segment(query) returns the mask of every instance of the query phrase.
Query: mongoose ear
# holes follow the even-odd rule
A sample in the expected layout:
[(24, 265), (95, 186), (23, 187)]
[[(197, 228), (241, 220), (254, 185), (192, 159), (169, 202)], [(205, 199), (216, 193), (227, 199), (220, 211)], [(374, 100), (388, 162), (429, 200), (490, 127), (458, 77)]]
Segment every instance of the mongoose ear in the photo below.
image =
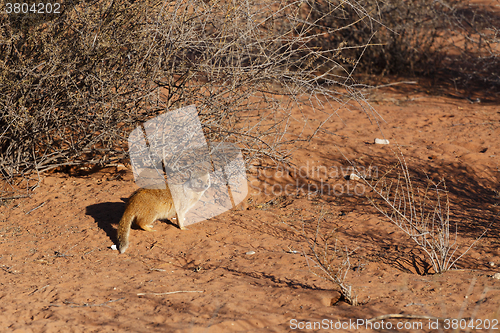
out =
[(174, 184), (179, 185), (185, 183), (188, 179), (189, 181), (189, 176), (190, 176), (187, 170), (173, 170), (169, 172), (167, 172), (167, 182), (170, 184)]
[(191, 178), (191, 170), (187, 169), (186, 170), (180, 171), (177, 172), (177, 177), (176, 177), (179, 181), (179, 183), (185, 183), (185, 182), (190, 180)]
[(212, 172), (212, 167), (210, 163), (206, 161), (193, 166), (192, 170), (190, 171), (196, 175), (205, 175), (210, 173), (211, 170)]

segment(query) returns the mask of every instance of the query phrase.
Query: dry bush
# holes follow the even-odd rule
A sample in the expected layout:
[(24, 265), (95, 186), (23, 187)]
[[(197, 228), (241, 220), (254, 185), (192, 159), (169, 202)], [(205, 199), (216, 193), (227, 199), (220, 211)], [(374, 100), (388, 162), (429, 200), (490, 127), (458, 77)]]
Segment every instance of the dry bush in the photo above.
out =
[(400, 151), (397, 164), (379, 179), (371, 180), (364, 178), (362, 174), (357, 172), (372, 191), (366, 196), (372, 204), (387, 220), (395, 225), (402, 231), (424, 251), (435, 273), (440, 273), (450, 270), (475, 244), (486, 233), (487, 229), (467, 247), (461, 250), (458, 241), (458, 221), (453, 221), (450, 211), (450, 205), (447, 189), (444, 180), (436, 183), (427, 178), (428, 184), (426, 188), (414, 187), (405, 159)]
[(364, 71), (371, 73), (400, 73), (412, 70), (429, 69), (421, 66), (433, 58), (440, 34), (440, 30), (447, 19), (443, 14), (448, 6), (441, 1), (419, 0), (404, 1), (398, 0), (381, 1), (373, 0), (365, 1), (361, 3), (330, 0), (321, 0), (307, 3), (308, 7), (303, 9), (303, 17), (313, 17), (316, 22), (314, 33), (322, 37), (312, 42), (314, 47), (324, 50), (330, 49), (332, 45), (343, 43), (344, 47), (341, 51), (342, 58), (347, 65), (356, 65), (355, 60), (359, 60), (358, 66)]
[[(311, 41), (310, 47), (318, 49), (327, 57), (338, 59), (348, 71), (356, 67), (367, 73), (380, 75), (389, 74), (405, 76), (413, 75), (444, 76), (463, 88), (472, 83), (492, 91), (498, 90), (500, 80), (498, 71), (500, 51), (500, 13), (495, 8), (484, 5), (475, 5), (455, 0), (389, 0), (385, 1), (371, 0), (360, 2), (336, 0), (307, 1), (302, 9), (302, 17), (315, 23), (310, 32), (319, 37)], [(334, 46), (341, 43), (343, 47), (337, 50)], [(306, 28), (312, 26), (305, 23)]]
[(469, 92), (480, 92), (488, 98), (492, 96), (499, 98), (500, 78), (500, 11), (483, 5), (463, 4), (459, 3), (451, 9), (451, 28), (442, 36), (449, 39), (448, 47), (441, 51), (444, 55), (440, 66), (435, 68), (438, 73), (448, 76), (456, 88), (464, 88)]
[[(227, 1), (176, 0), (164, 1), (88, 0), (63, 3), (61, 15), (44, 16), (0, 13), (0, 60), (2, 67), (0, 74), (0, 175), (14, 189), (13, 177), (25, 176), (59, 167), (87, 165), (108, 165), (126, 157), (126, 141), (128, 134), (139, 124), (161, 113), (195, 103), (207, 138), (213, 141), (237, 142), (248, 160), (265, 156), (280, 162), (287, 158), (286, 143), (310, 139), (299, 133), (290, 133), (291, 107), (301, 103), (296, 96), (305, 95), (308, 103), (321, 96), (328, 100), (348, 99), (364, 103), (361, 97), (343, 80), (329, 80), (330, 86), (323, 86), (317, 69), (329, 61), (316, 49), (308, 46), (313, 38), (306, 28), (315, 24), (301, 19), (299, 11), (301, 1), (247, 1), (239, 3)], [(335, 112), (319, 107), (318, 112)], [(334, 47), (337, 54), (341, 48), (340, 43)]]
[(280, 161), (288, 156), (287, 143), (311, 138), (288, 131), (292, 119), (290, 108), (304, 101), (316, 107), (317, 112), (336, 113), (322, 108), (328, 100), (354, 101), (369, 110), (352, 78), (354, 68), (360, 68), (375, 73), (401, 73), (410, 70), (417, 72), (439, 69), (451, 73), (455, 83), (476, 82), (498, 87), (498, 17), (494, 13), (455, 1), (401, 0), (363, 2), (323, 0), (315, 1), (249, 1), (238, 3), (223, 1), (179, 0), (118, 1), (104, 0), (68, 1), (63, 2), (61, 15), (0, 14), (0, 83), (0, 171), (2, 180), (58, 167), (87, 164), (105, 165), (126, 157), (125, 138), (136, 125), (163, 112), (190, 104), (197, 104), (206, 135), (211, 140), (238, 142), (243, 149), (247, 160), (264, 156)]
[(332, 283), (338, 287), (341, 295), (341, 300), (346, 302), (351, 305), (356, 306), (361, 304), (358, 300), (357, 294), (347, 280), (347, 276), (351, 267), (350, 256), (354, 251), (350, 251), (342, 246), (338, 240), (336, 234), (336, 230), (327, 226), (326, 229), (320, 225), (326, 221), (326, 212), (322, 209), (319, 213), (317, 220), (316, 227), (311, 229), (310, 227), (306, 228), (305, 221), (302, 222), (302, 235), (309, 247), (309, 255), (304, 252), (304, 256), (312, 273)]

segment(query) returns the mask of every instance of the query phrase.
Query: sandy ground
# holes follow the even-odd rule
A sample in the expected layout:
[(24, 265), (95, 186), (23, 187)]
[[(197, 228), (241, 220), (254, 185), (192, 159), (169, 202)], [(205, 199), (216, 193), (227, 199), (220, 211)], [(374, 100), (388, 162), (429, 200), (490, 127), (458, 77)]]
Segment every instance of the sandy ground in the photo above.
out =
[[(500, 331), (500, 280), (491, 277), (500, 270), (500, 221), (493, 219), (500, 210), (500, 107), (491, 101), (472, 103), (465, 99), (442, 96), (430, 97), (417, 89), (406, 94), (389, 90), (369, 95), (371, 104), (384, 120), (379, 123), (391, 145), (373, 145), (373, 139), (382, 138), (377, 123), (369, 120), (361, 111), (343, 112), (325, 126), (328, 132), (320, 133), (311, 143), (295, 151), (292, 160), (300, 173), (257, 178), (256, 170), (249, 171), (251, 194), (243, 205), (182, 231), (167, 222), (157, 222), (154, 233), (132, 229), (130, 249), (122, 255), (110, 248), (116, 240), (116, 226), (123, 213), (126, 199), (136, 189), (130, 169), (113, 167), (82, 176), (55, 173), (45, 176), (31, 197), (5, 202), (0, 206), (0, 332), (251, 332), (318, 331), (439, 332), (462, 326), (458, 331)], [(425, 186), (426, 175), (435, 182), (445, 178), (450, 200), (452, 221), (457, 221), (457, 255), (462, 253), (487, 226), (490, 230), (451, 270), (442, 274), (434, 274), (422, 250), (367, 202), (363, 183), (343, 179), (349, 166), (342, 154), (358, 165), (377, 170), (376, 180), (397, 161), (392, 151), (397, 141), (417, 186)], [(351, 265), (344, 280), (357, 293), (361, 306), (352, 306), (341, 300), (338, 286), (314, 274), (304, 255), (311, 252), (303, 235), (313, 235), (321, 215), (320, 230), (323, 236), (334, 230), (331, 243), (336, 239), (338, 247), (349, 251)], [(319, 194), (279, 192), (288, 183), (329, 186), (338, 191)], [(375, 318), (383, 315), (412, 315), (420, 318)], [(327, 167), (328, 175), (315, 172), (314, 166)], [(310, 118), (322, 118), (309, 112)]]

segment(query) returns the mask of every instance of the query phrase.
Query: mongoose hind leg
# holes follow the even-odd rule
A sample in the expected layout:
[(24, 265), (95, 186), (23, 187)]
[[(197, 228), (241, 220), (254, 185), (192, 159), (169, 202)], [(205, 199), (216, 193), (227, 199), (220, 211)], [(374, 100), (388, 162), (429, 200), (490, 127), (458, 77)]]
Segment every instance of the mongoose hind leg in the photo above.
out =
[(156, 232), (154, 231), (156, 230), (152, 229), (152, 225), (145, 225), (140, 227), (142, 228), (142, 229), (149, 232)]
[(136, 225), (140, 227), (142, 229), (149, 232), (153, 232), (155, 231), (153, 228), (153, 224), (156, 219), (156, 218), (152, 216), (148, 216), (144, 218), (138, 218), (136, 221)]

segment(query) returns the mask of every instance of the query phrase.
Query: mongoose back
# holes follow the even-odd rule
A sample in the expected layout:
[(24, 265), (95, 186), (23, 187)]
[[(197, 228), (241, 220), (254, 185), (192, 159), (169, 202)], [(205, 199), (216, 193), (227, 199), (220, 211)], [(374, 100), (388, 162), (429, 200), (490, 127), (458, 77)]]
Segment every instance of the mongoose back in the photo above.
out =
[(118, 230), (118, 248), (120, 253), (124, 253), (127, 249), (129, 245), (129, 235), (132, 223), (147, 231), (153, 231), (152, 226), (155, 221), (159, 219), (171, 219), (176, 217), (179, 228), (185, 231), (184, 222), (186, 213), (196, 204), (204, 193), (210, 186), (210, 178), (209, 173), (205, 171), (191, 174), (187, 181), (178, 185), (167, 185), (165, 189), (148, 189), (142, 188), (134, 192), (127, 202), (125, 211), (119, 223)]

